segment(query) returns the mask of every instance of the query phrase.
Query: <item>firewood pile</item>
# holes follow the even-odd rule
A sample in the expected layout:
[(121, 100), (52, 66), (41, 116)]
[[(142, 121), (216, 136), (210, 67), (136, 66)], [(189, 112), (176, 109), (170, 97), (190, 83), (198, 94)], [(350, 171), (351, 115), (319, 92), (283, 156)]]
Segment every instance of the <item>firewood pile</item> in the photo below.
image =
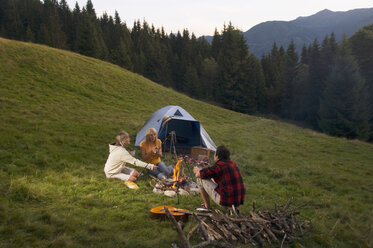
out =
[[(190, 212), (189, 214), (193, 215), (197, 223), (189, 232), (186, 236), (183, 232), (181, 225), (175, 221), (172, 221), (173, 216), (167, 215), (172, 222), (179, 235), (183, 247), (193, 248), (197, 248), (209, 246), (220, 247), (238, 247), (243, 244), (246, 247), (252, 247), (272, 245), (282, 247), (284, 243), (290, 243), (298, 239), (304, 235), (304, 231), (310, 226), (310, 221), (301, 221), (295, 218), (301, 212), (297, 211), (306, 204), (296, 207), (290, 208), (292, 201), (291, 198), (284, 206), (278, 206), (275, 202), (275, 208), (271, 211), (255, 211), (255, 204), (253, 204), (253, 208), (249, 215), (240, 212), (233, 207), (230, 211), (232, 214), (225, 214), (218, 209), (213, 213), (203, 214)], [(189, 239), (196, 234), (201, 237), (203, 241), (199, 244), (191, 246)], [(172, 247), (178, 247), (174, 243)]]

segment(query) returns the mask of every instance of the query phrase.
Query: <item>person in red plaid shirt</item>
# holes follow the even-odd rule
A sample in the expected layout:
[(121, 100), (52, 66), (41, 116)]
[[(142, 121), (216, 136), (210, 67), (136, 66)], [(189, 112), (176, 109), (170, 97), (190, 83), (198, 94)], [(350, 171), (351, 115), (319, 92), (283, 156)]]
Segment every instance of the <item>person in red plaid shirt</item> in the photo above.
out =
[(200, 187), (201, 194), (204, 204), (196, 210), (210, 210), (210, 196), (218, 205), (230, 207), (233, 205), (236, 207), (244, 203), (245, 195), (245, 188), (239, 168), (230, 158), (230, 151), (224, 146), (219, 146), (214, 155), (214, 165), (210, 167), (202, 169), (198, 167), (194, 167), (193, 170), (197, 179), (197, 182)]

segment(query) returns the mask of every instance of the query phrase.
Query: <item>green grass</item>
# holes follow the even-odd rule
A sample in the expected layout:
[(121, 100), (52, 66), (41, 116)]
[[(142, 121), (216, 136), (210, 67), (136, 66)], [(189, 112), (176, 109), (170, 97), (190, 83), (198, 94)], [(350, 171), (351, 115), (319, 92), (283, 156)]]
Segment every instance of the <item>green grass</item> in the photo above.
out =
[[(286, 123), (237, 113), (191, 99), (114, 65), (68, 52), (32, 44), (0, 39), (0, 247), (170, 247), (171, 243), (180, 243), (177, 234), (169, 223), (149, 219), (149, 208), (159, 205), (167, 204), (190, 209), (201, 202), (199, 196), (183, 196), (177, 205), (177, 199), (153, 194), (147, 176), (139, 180), (140, 189), (136, 191), (128, 189), (118, 180), (105, 179), (103, 168), (108, 155), (108, 145), (118, 131), (125, 130), (130, 133), (133, 142), (137, 132), (154, 111), (166, 105), (180, 105), (201, 122), (216, 144), (223, 144), (230, 148), (233, 160), (238, 163), (243, 175), (247, 191), (247, 199), (241, 211), (248, 212), (254, 199), (258, 209), (272, 209), (274, 200), (281, 205), (293, 196), (296, 200), (296, 206), (309, 201), (308, 206), (301, 209), (302, 217), (313, 222), (305, 237), (288, 247), (373, 247), (373, 145), (359, 141), (332, 137)], [(194, 223), (189, 220), (186, 230)]]

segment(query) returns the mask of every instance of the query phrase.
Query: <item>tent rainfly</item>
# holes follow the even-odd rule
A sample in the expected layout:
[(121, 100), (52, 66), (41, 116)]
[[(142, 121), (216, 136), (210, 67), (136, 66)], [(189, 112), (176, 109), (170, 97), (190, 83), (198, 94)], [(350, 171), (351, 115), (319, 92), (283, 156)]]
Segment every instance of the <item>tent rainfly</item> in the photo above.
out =
[(216, 146), (205, 130), (198, 121), (193, 118), (188, 112), (179, 106), (170, 105), (162, 108), (153, 113), (148, 119), (140, 131), (138, 132), (136, 137), (135, 146), (139, 146), (142, 140), (144, 140), (147, 129), (154, 127), (158, 134), (158, 138), (167, 146), (170, 141), (170, 134), (175, 134), (176, 138), (175, 147), (186, 147), (201, 146), (214, 151), (216, 150)]

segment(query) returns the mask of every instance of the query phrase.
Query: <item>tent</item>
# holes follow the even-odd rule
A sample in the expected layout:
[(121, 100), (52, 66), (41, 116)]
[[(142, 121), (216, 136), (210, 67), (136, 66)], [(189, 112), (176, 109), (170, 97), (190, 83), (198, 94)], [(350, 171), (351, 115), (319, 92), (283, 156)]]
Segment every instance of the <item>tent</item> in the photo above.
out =
[(145, 139), (145, 135), (148, 128), (155, 128), (158, 134), (158, 138), (162, 141), (165, 146), (170, 145), (172, 134), (175, 138), (174, 143), (175, 147), (186, 147), (201, 146), (214, 151), (216, 150), (216, 146), (205, 130), (198, 121), (193, 118), (188, 112), (179, 106), (169, 105), (158, 110), (151, 115), (136, 136), (135, 146), (139, 146), (141, 142)]

